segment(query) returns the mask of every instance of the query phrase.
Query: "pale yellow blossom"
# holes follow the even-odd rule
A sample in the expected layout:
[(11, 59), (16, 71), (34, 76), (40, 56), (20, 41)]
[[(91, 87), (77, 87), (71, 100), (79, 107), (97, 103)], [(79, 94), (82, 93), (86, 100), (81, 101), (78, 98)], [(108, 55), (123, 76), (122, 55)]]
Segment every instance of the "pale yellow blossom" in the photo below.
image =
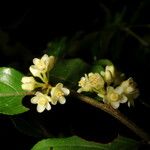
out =
[(44, 94), (38, 91), (39, 92), (36, 92), (34, 97), (31, 98), (31, 103), (36, 104), (37, 104), (37, 111), (40, 113), (44, 111), (45, 109), (50, 110), (51, 109), (51, 105), (50, 104), (51, 100), (50, 96), (49, 96), (46, 94)]
[(53, 68), (55, 59), (54, 56), (50, 56), (50, 57), (46, 54), (44, 55), (43, 55), (41, 59), (35, 58), (33, 60), (33, 64), (35, 65), (31, 65), (29, 69), (33, 76), (38, 77), (45, 81), (46, 79), (46, 72), (48, 72)]
[(31, 76), (29, 77), (23, 77), (21, 81), (22, 82), (22, 86), (21, 84), (23, 90), (31, 91), (35, 89), (36, 87), (36, 83), (35, 79)]
[(85, 77), (82, 77), (79, 82), (79, 86), (82, 88), (79, 88), (77, 92), (80, 93), (83, 91), (89, 92), (93, 91), (97, 92), (102, 89), (104, 88), (104, 81), (101, 75), (97, 73), (89, 73), (88, 75), (86, 74), (85, 73)]
[(101, 75), (103, 76), (105, 81), (107, 84), (111, 84), (114, 80), (115, 76), (115, 69), (113, 65), (109, 65), (111, 66), (106, 66), (105, 69), (105, 71), (101, 71)]
[(132, 105), (133, 103), (134, 105), (134, 99), (136, 99), (139, 95), (139, 90), (135, 87), (137, 86), (136, 82), (133, 82), (135, 81), (131, 78), (130, 78), (126, 80), (121, 83), (120, 88), (124, 94), (128, 97), (128, 106)]
[(70, 91), (70, 90), (62, 86), (64, 85), (62, 83), (58, 83), (55, 87), (52, 88), (51, 93), (51, 103), (54, 105), (56, 105), (58, 101), (60, 104), (64, 104), (66, 101), (65, 96), (69, 95)]
[(82, 87), (78, 89), (77, 92), (80, 93), (83, 91), (87, 91), (85, 92), (91, 91), (91, 87), (87, 74), (85, 74), (85, 77), (81, 77), (81, 78), (78, 85), (80, 86), (78, 87)]
[(117, 109), (120, 105), (120, 103), (124, 103), (127, 102), (127, 97), (121, 92), (119, 88), (114, 89), (113, 87), (109, 86), (107, 88), (107, 93), (104, 97), (103, 99), (104, 103), (110, 104), (114, 109)]

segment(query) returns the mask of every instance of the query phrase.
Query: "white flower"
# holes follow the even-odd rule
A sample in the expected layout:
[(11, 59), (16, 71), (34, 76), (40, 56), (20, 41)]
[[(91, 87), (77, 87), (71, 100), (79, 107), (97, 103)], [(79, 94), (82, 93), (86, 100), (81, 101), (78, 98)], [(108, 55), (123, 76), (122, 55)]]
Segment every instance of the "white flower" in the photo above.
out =
[(48, 103), (51, 102), (51, 98), (47, 95), (40, 92), (36, 92), (34, 97), (31, 98), (31, 103), (36, 104), (37, 104), (37, 111), (40, 113), (44, 111), (45, 109), (50, 110), (51, 109), (51, 105)]
[(134, 79), (130, 78), (122, 82), (120, 86), (122, 87), (125, 94), (129, 94), (134, 92), (136, 89), (136, 83), (132, 80)]
[(98, 90), (104, 87), (104, 81), (101, 75), (97, 73), (90, 73), (88, 74), (89, 78), (89, 81), (91, 86), (97, 90)]
[(42, 78), (41, 77), (41, 74), (46, 74), (44, 73), (48, 72), (53, 68), (55, 59), (54, 56), (50, 56), (50, 57), (46, 54), (44, 55), (43, 55), (41, 59), (35, 58), (33, 60), (33, 64), (35, 65), (31, 65), (29, 69), (30, 71), (33, 75), (33, 76), (38, 77)]
[(57, 103), (58, 100), (60, 104), (64, 104), (66, 101), (65, 97), (63, 97), (69, 95), (70, 91), (68, 90), (70, 89), (64, 88), (62, 83), (58, 83), (55, 87), (52, 88), (51, 93), (51, 103), (54, 105), (58, 104)]
[(109, 104), (115, 109), (117, 109), (120, 105), (120, 103), (124, 103), (127, 102), (128, 99), (127, 98), (122, 92), (120, 89), (121, 88), (118, 88), (114, 89), (113, 87), (109, 86), (107, 88), (107, 93), (104, 97), (103, 101), (105, 101), (103, 102)]
[(85, 77), (81, 77), (80, 81), (79, 82), (79, 86), (82, 87), (78, 89), (77, 92), (80, 93), (83, 91), (87, 91), (85, 92), (91, 91), (91, 88), (89, 80), (87, 74), (85, 74)]
[(107, 84), (111, 84), (113, 81), (115, 77), (115, 69), (113, 65), (109, 66), (106, 66), (105, 68), (105, 72), (103, 71), (101, 71), (101, 75), (103, 76), (105, 81)]
[(35, 89), (36, 85), (36, 82), (34, 78), (32, 77), (23, 77), (21, 81), (23, 84), (21, 85), (23, 90), (31, 91)]
[(29, 69), (32, 74), (34, 77), (38, 77), (41, 78), (41, 71), (34, 66), (36, 65), (31, 65)]
[(124, 94), (128, 97), (128, 106), (130, 107), (131, 104), (134, 104), (134, 101), (133, 100), (137, 98), (139, 95), (139, 90), (136, 88), (137, 84), (132, 80), (134, 79), (130, 78), (126, 80), (121, 83), (120, 88)]
[(76, 92), (81, 93), (83, 91), (89, 92), (93, 91), (97, 92), (98, 91), (104, 87), (104, 81), (101, 75), (97, 73), (90, 73), (87, 75), (86, 73), (84, 78), (83, 76), (79, 82), (79, 86), (82, 88), (78, 89), (78, 91)]

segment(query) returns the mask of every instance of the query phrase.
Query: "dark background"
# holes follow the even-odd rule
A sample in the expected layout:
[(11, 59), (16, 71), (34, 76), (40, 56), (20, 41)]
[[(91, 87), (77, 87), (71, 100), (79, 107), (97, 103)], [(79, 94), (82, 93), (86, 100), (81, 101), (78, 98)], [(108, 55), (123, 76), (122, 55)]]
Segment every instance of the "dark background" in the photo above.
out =
[[(101, 31), (104, 29), (107, 15), (106, 16), (107, 9), (110, 10), (113, 23), (113, 17), (118, 13), (124, 12), (123, 23), (125, 25), (137, 25), (149, 24), (149, 19), (148, 15), (150, 6), (148, 0), (125, 1), (113, 0), (103, 1), (81, 2), (65, 2), (49, 1), (49, 3), (36, 3), (36, 6), (31, 4), (26, 4), (21, 2), (16, 5), (6, 4), (0, 6), (0, 67), (6, 66), (15, 68), (25, 73), (32, 62), (32, 58), (41, 56), (46, 48), (48, 43), (53, 40), (66, 36), (69, 38), (73, 37), (79, 31), (87, 34), (96, 31)], [(27, 113), (15, 116), (10, 116), (0, 115), (0, 132), (1, 144), (5, 146), (5, 149), (30, 149), (36, 142), (44, 137), (52, 136), (57, 137), (65, 135), (66, 136), (76, 134), (90, 140), (93, 140), (105, 143), (115, 138), (119, 134), (139, 140), (132, 132), (110, 116), (103, 112), (72, 99), (62, 108), (61, 106), (57, 106), (49, 113), (45, 111), (42, 115), (35, 112), (35, 108)], [(149, 91), (150, 75), (149, 71), (150, 67), (149, 62), (150, 51), (149, 47), (150, 35), (150, 31), (148, 27), (136, 27), (132, 30), (147, 41), (148, 45), (142, 45), (137, 39), (132, 36), (128, 36), (123, 44), (116, 58), (114, 55), (118, 49), (113, 44), (115, 41), (115, 37), (109, 44), (110, 51), (103, 49), (102, 54), (99, 58), (108, 58), (114, 62), (119, 68), (129, 76), (132, 76), (138, 84), (141, 94), (136, 103), (135, 108), (128, 109), (125, 105), (119, 109), (141, 127), (145, 129), (145, 131), (150, 133), (149, 126), (150, 126), (149, 119), (150, 110), (149, 107)], [(37, 133), (33, 136), (21, 132), (16, 129), (14, 124), (15, 120), (18, 120), (22, 118), (29, 123), (32, 119), (30, 118), (35, 118), (39, 121), (40, 127), (35, 125), (35, 128), (40, 128), (38, 137), (35, 137)], [(92, 54), (88, 50), (86, 53), (82, 50), (73, 57), (79, 57), (83, 59), (88, 63), (91, 63)], [(123, 31), (118, 34), (121, 37), (125, 36)], [(43, 130), (45, 127), (48, 131)]]

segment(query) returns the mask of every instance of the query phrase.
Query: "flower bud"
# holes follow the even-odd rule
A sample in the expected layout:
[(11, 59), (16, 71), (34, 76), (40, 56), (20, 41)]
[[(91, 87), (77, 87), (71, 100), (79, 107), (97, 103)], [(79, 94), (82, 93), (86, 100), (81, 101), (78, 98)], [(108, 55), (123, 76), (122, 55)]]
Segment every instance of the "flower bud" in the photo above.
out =
[(23, 77), (21, 81), (23, 84), (21, 85), (23, 90), (31, 91), (35, 89), (36, 82), (34, 78), (32, 77)]

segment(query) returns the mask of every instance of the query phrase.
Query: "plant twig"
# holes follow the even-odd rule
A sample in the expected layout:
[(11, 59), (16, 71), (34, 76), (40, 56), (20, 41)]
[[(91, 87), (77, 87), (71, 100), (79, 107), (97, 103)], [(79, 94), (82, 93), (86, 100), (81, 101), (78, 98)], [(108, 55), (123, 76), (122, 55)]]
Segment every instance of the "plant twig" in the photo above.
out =
[(87, 96), (85, 96), (81, 94), (76, 93), (76, 92), (73, 91), (71, 92), (72, 96), (73, 96), (81, 100), (82, 101), (100, 109), (106, 112), (111, 115), (117, 119), (126, 126), (130, 129), (137, 135), (142, 139), (149, 144), (150, 144), (150, 136), (146, 133), (134, 123), (125, 116), (119, 111), (115, 109), (114, 109), (110, 106), (106, 104), (101, 103), (95, 100), (94, 99)]

